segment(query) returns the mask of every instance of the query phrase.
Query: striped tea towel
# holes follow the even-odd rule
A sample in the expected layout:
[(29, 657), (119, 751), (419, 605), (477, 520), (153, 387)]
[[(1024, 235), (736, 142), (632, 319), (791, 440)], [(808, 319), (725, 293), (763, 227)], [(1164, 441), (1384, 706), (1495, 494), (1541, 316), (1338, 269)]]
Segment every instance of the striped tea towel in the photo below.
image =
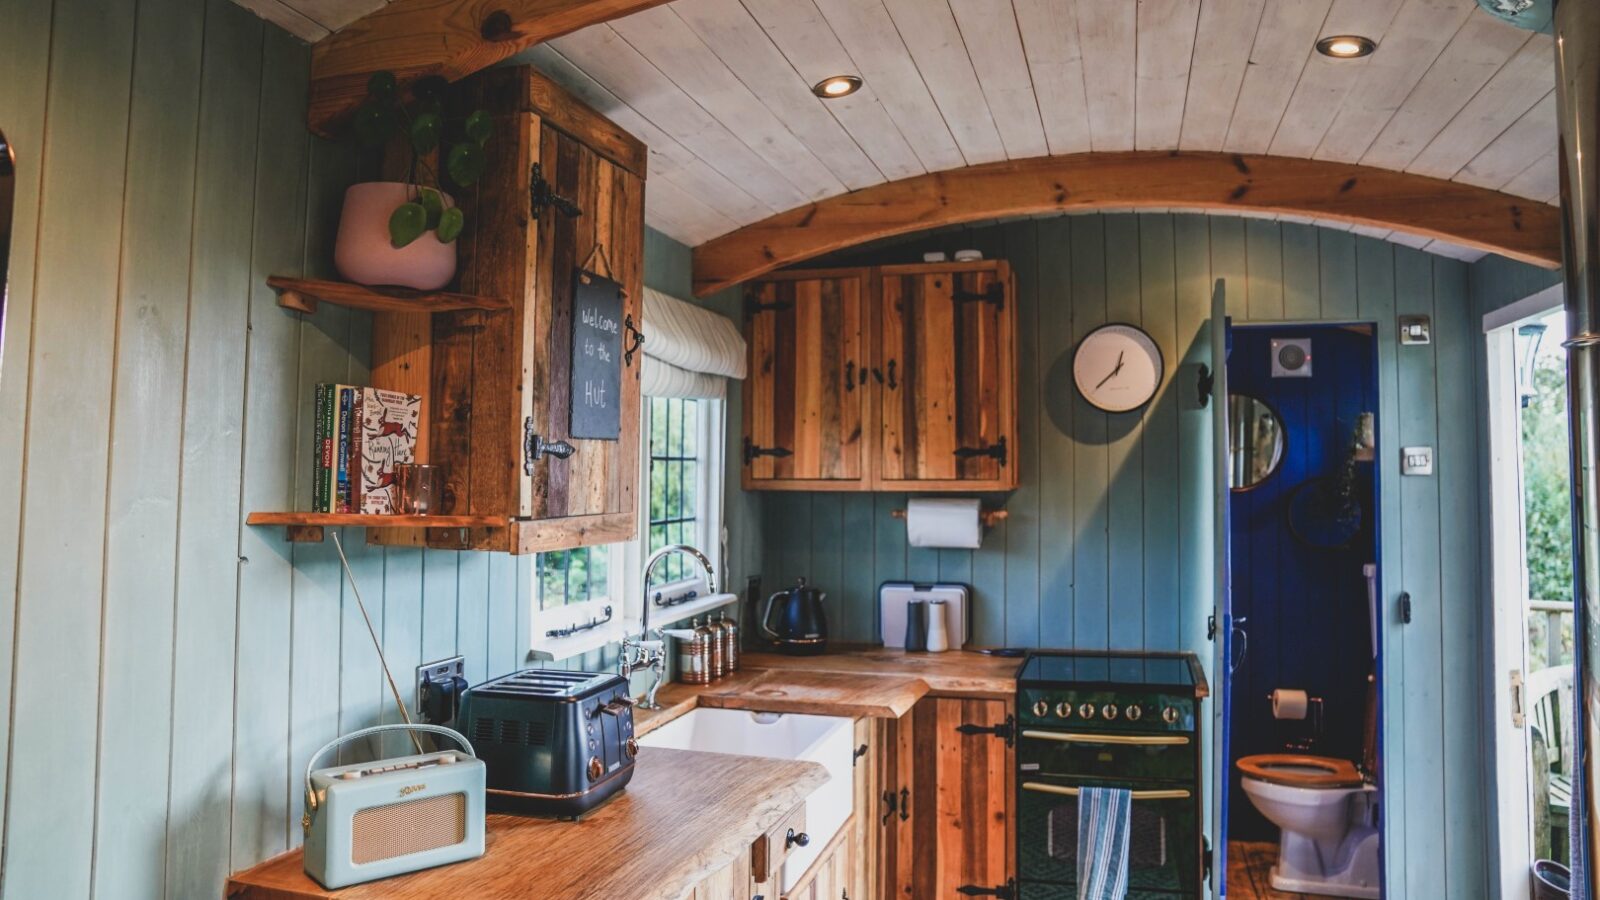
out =
[(1078, 800), (1077, 880), (1079, 900), (1123, 900), (1128, 890), (1128, 851), (1131, 815), (1131, 793), (1127, 789), (1080, 788)]

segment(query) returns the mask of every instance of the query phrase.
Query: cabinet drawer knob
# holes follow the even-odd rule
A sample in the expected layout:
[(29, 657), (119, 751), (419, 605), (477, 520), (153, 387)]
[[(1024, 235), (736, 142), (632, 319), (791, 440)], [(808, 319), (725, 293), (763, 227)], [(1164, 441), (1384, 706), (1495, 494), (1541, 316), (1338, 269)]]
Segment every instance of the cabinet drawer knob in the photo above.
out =
[(794, 846), (798, 846), (803, 848), (808, 846), (811, 840), (808, 834), (801, 832), (797, 832), (791, 827), (787, 832), (785, 842), (785, 849), (787, 850)]

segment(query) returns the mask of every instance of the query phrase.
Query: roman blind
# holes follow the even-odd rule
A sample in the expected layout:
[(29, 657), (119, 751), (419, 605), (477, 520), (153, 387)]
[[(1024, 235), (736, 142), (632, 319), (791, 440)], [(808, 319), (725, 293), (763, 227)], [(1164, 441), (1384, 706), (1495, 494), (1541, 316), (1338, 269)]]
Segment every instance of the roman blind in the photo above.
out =
[(653, 397), (722, 399), (726, 394), (726, 380), (745, 378), (745, 342), (736, 325), (724, 316), (698, 305), (646, 287), (644, 291), (643, 330), (647, 336), (644, 344), (641, 377), (643, 395)]

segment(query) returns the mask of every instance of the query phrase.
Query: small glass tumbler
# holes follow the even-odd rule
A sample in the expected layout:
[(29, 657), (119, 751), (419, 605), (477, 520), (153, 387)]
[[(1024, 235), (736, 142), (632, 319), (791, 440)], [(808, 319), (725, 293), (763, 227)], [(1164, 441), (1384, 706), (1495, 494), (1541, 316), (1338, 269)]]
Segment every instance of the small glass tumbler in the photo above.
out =
[(398, 463), (395, 467), (395, 513), (403, 515), (432, 515), (441, 512), (444, 486), (444, 466), (413, 463)]

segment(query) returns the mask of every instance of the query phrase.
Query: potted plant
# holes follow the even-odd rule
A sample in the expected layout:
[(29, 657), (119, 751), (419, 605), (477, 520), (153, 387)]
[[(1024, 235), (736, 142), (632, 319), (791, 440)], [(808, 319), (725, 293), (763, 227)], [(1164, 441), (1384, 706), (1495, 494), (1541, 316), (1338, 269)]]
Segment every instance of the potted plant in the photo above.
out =
[(380, 150), (394, 143), (404, 146), (411, 157), (404, 182), (368, 182), (352, 185), (346, 192), (335, 248), (335, 265), (345, 279), (366, 285), (395, 285), (425, 290), (441, 289), (453, 279), (456, 267), (455, 241), (465, 225), (464, 214), (443, 187), (443, 175), (456, 187), (466, 188), (480, 179), (485, 167), (484, 147), (494, 129), (486, 111), (474, 110), (463, 122), (462, 139), (443, 146), (443, 99), (447, 84), (442, 77), (422, 78), (412, 85), (410, 102), (403, 97), (392, 72), (376, 72), (368, 81), (368, 96), (351, 121), (354, 136), (363, 146)]

